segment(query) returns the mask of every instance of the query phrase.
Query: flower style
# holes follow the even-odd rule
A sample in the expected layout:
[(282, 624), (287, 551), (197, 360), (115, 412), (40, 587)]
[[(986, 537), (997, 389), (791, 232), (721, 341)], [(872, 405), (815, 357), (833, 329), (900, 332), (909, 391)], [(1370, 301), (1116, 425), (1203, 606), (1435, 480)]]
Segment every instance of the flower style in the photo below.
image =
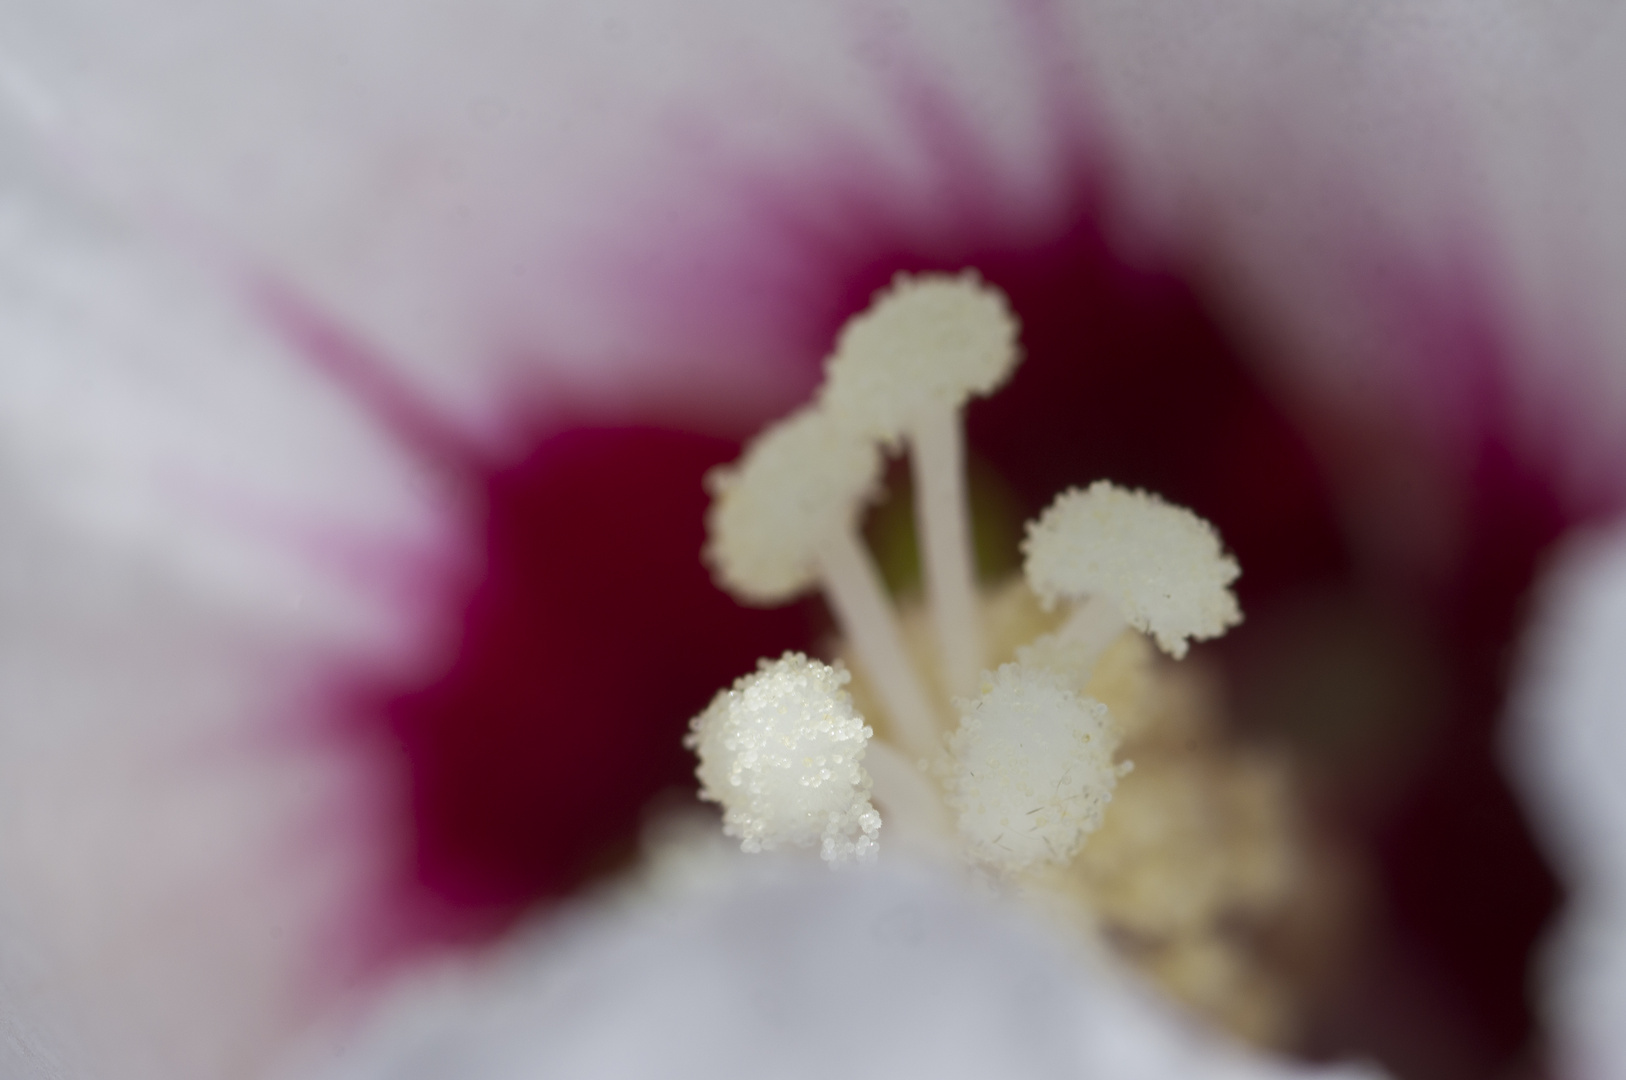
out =
[[(762, 654), (803, 645), (794, 619), (753, 621), (703, 593), (664, 592), (662, 484), (584, 428), (653, 420), (704, 433), (648, 456), (697, 474), (732, 454), (732, 439), (803, 398), (834, 328), (895, 269), (982, 267), (1033, 324), (1041, 306), (1101, 331), (1112, 303), (1162, 303), (1100, 268), (1127, 260), (1183, 266), (1245, 326), (1265, 378), (1322, 442), (1369, 560), (1397, 581), (1463, 586), (1462, 623), (1482, 623), (1487, 656), (1506, 616), (1472, 586), (1518, 575), (1563, 525), (1617, 507), (1622, 164), (1611, 119), (1621, 30), (1613, 14), (1579, 4), (1515, 8), (977, 2), (895, 6), (414, 3), (328, 6), (23, 1), (0, 13), (0, 229), (7, 648), (0, 691), (0, 1071), (19, 1076), (211, 1077), (264, 1074), (300, 1037), (471, 928), (400, 898), (403, 863), (483, 919), (502, 902), (562, 889), (679, 759), (629, 758), (623, 717), (678, 726), (703, 698), (658, 715), (659, 688), (713, 689)], [(847, 892), (841, 878), (811, 886), (833, 928), (912, 908), (937, 969), (893, 964), (899, 1009), (961, 959), (995, 975), (955, 1016), (990, 1020), (986, 1053), (1021, 1043), (1041, 1072), (1051, 1043), (1017, 1038), (1094, 1014), (1100, 1060), (1141, 1062), (1146, 1073), (1248, 1075), (1280, 1069), (1211, 1045), (1113, 981), (1017, 948), (970, 902), (908, 877)], [(728, 995), (759, 971), (723, 946), (763, 908), (739, 899), (633, 935)], [(507, 737), (506, 701), (552, 719), (471, 788), (446, 780), (467, 750), (437, 718), (456, 711), (481, 738)], [(511, 541), (543, 559), (627, 552), (615, 580), (571, 589), (509, 557)], [(611, 924), (550, 970), (639, 974)], [(716, 639), (705, 663), (667, 665), (665, 628), (686, 616)], [(513, 511), (526, 485), (544, 485), (602, 533)], [(990, 1001), (1057, 986), (1057, 1012), (992, 1013)], [(1506, 549), (1461, 547), (1485, 519), (1527, 527)], [(882, 1015), (858, 1034), (879, 1047), (930, 1029)], [(574, 488), (555, 469), (565, 459), (612, 465)], [(586, 1022), (570, 1053), (623, 1051)], [(449, 1053), (481, 1054), (478, 1021), (448, 1035)], [(1050, 494), (1084, 477), (1047, 475), (1041, 462), (1020, 479)], [(1395, 426), (1393, 440), (1352, 439), (1374, 415)], [(540, 785), (518, 760), (568, 761)], [(810, 972), (817, 952), (765, 931)], [(1246, 453), (1254, 426), (1209, 443)], [(558, 826), (535, 828), (533, 789)], [(1246, 563), (1250, 537), (1219, 521)], [(413, 686), (378, 708), (375, 686)], [(547, 671), (515, 639), (546, 644)]]

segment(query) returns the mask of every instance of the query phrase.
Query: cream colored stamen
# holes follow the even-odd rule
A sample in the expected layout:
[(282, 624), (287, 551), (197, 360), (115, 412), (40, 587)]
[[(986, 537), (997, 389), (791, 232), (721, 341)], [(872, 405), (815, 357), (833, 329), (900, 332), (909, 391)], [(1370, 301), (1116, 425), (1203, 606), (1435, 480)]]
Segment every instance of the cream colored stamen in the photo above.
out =
[(868, 310), (845, 326), (829, 364), (821, 404), (869, 437), (891, 447), (906, 439), (909, 444), (928, 601), (938, 642), (943, 682), (953, 696), (971, 694), (987, 658), (977, 614), (975, 567), (970, 538), (962, 412), (969, 397), (985, 395), (1004, 383), (1019, 359), (1018, 324), (1003, 295), (969, 271), (958, 275), (899, 276)]
[(707, 516), (708, 543), (704, 553), (722, 586), (744, 602), (766, 605), (785, 603), (816, 585), (820, 586), (844, 635), (852, 642), (860, 667), (879, 693), (904, 746), (919, 757), (929, 755), (937, 745), (938, 725), (921, 682), (907, 659), (892, 607), (871, 555), (858, 539), (858, 514), (876, 490), (880, 467), (879, 451), (872, 443), (822, 409), (806, 408), (765, 430), (748, 445), (739, 463), (712, 471), (706, 482), (715, 499)]
[(693, 720), (686, 744), (698, 754), (702, 797), (723, 805), (725, 833), (740, 839), (746, 852), (770, 851), (782, 846), (818, 845), (826, 862), (875, 861), (881, 820), (868, 799), (872, 781), (862, 765), (873, 731), (855, 711), (844, 687), (850, 677), (844, 670), (789, 652), (777, 661), (762, 661), (756, 673), (738, 679), (732, 687), (717, 694), (708, 708)]
[(1048, 633), (1017, 649), (1017, 660), (1026, 665), (1049, 669), (1065, 676), (1078, 688), (1086, 687), (1104, 652), (1129, 628), (1117, 604), (1098, 596), (1080, 603), (1058, 630)]
[(925, 409), (909, 428), (916, 514), (920, 526), (921, 550), (935, 634), (938, 640), (944, 684), (951, 696), (964, 696), (974, 691), (978, 673), (986, 661), (986, 649), (977, 614), (977, 601), (965, 478), (966, 474), (960, 410), (944, 406)]
[(910, 754), (920, 759), (935, 752), (939, 736), (938, 723), (921, 683), (908, 657), (894, 612), (873, 558), (852, 529), (830, 534), (817, 550), (818, 570), (824, 593), (840, 626), (888, 714), (898, 740)]
[[(712, 473), (706, 556), (722, 585), (746, 603), (777, 604), (820, 586), (836, 620), (857, 679), (849, 700), (845, 672), (792, 653), (736, 683), (695, 720), (689, 744), (699, 752), (703, 796), (724, 804), (724, 827), (750, 851), (813, 844), (832, 862), (873, 857), (883, 813), (890, 838), (921, 854), (974, 865), (982, 880), (1068, 912), (1180, 998), (1251, 1038), (1279, 1039), (1293, 1017), (1287, 986), (1248, 935), (1288, 906), (1302, 878), (1288, 794), (1273, 769), (1230, 750), (1205, 718), (1216, 699), (1197, 666), (1178, 667), (1156, 656), (1146, 636), (1175, 658), (1241, 620), (1231, 585), (1240, 572), (1210, 523), (1155, 496), (1102, 482), (1063, 493), (1027, 530), (1025, 578), (979, 595), (973, 570), (961, 418), (966, 399), (1003, 383), (1016, 360), (1016, 322), (999, 293), (969, 275), (901, 277), (842, 332), (818, 401), (753, 439), (739, 463)], [(882, 448), (910, 449), (926, 598), (895, 608), (859, 532), (861, 511), (878, 490)], [(928, 696), (925, 678), (935, 669), (952, 702)]]
[(1225, 554), (1213, 526), (1195, 514), (1147, 492), (1124, 489), (1099, 480), (1086, 490), (1071, 489), (1059, 495), (1037, 521), (1029, 523), (1024, 549), (1026, 579), (1048, 609), (1061, 599), (1101, 598), (1113, 602), (1129, 624), (1154, 637), (1161, 649), (1178, 659), (1186, 654), (1189, 639), (1214, 639), (1242, 620), (1240, 610), (1229, 586), (1241, 573), (1236, 561)]
[(958, 815), (960, 832), (974, 861), (1014, 874), (1041, 864), (1065, 864), (1072, 859), (1088, 834), (1098, 828), (1120, 771), (1112, 760), (1118, 741), (1104, 704), (1074, 692), (1062, 676), (1043, 669), (1008, 663), (988, 677), (981, 696), (961, 703), (962, 724), (949, 741), (953, 759), (947, 800)]

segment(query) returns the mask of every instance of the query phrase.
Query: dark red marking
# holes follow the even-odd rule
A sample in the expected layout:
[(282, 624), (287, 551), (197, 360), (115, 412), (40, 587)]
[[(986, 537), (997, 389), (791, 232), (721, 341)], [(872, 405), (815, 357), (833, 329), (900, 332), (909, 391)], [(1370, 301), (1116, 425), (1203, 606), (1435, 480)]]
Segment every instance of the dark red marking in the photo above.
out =
[(665, 788), (692, 788), (693, 760), (680, 744), (689, 718), (735, 678), (754, 669), (758, 657), (809, 646), (809, 623), (803, 610), (747, 611), (715, 588), (701, 562), (704, 471), (737, 455), (737, 443), (659, 429), (571, 430), (542, 440), (528, 457), (493, 470), (483, 480), (489, 510), (485, 530), (485, 574), (463, 605), (460, 646), (450, 669), (389, 700), (383, 708), (411, 769), (416, 881), (474, 926), (504, 921), (542, 897), (559, 896), (625, 853), (648, 798)]

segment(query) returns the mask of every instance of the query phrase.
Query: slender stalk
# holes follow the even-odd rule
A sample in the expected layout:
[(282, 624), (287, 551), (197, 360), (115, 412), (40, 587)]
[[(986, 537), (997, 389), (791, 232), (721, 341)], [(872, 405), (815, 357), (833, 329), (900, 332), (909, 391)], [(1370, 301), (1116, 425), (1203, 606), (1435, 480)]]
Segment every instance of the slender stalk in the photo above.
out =
[(935, 405), (918, 415), (909, 430), (916, 514), (928, 601), (940, 653), (943, 683), (952, 698), (974, 696), (985, 659), (970, 533), (963, 434), (960, 409), (947, 405)]
[(930, 779), (897, 749), (877, 739), (870, 741), (862, 764), (872, 779), (872, 797), (879, 803), (883, 818), (883, 844), (889, 835), (915, 845), (938, 846), (953, 843), (954, 829), (946, 808)]
[(1129, 627), (1117, 605), (1104, 597), (1094, 596), (1077, 605), (1057, 634), (1076, 650), (1084, 671), (1093, 671), (1103, 652)]
[(902, 747), (915, 757), (928, 757), (937, 747), (938, 721), (906, 651), (894, 611), (872, 558), (851, 527), (832, 534), (818, 548), (818, 565), (822, 587), (844, 636), (853, 648), (864, 673), (878, 695)]

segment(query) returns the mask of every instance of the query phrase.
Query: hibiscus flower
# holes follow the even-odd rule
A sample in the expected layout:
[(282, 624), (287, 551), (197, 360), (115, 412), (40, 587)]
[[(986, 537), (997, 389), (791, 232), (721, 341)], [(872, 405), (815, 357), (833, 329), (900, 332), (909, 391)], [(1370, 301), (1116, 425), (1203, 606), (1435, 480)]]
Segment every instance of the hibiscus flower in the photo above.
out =
[[(1441, 719), (1420, 744), (1318, 727), (1331, 751), (1397, 786), (1332, 782), (1330, 799), (1371, 834), (1402, 939), (1422, 939), (1422, 975), (1374, 976), (1369, 987), (1412, 987), (1406, 1009), (1447, 1033), (1330, 1033), (1325, 1050), (1359, 1049), (1481, 1073), (1521, 1049), (1523, 956), (1555, 898), (1496, 770), (1491, 731), (1518, 600), (1546, 546), (1573, 523), (1611, 510), (1615, 239), (1608, 16), (1577, 10), (1001, 3), (871, 6), (357, 4), (303, 12), (245, 4), (106, 8), (53, 1), (0, 15), (6, 104), (4, 364), (8, 570), (0, 928), (6, 1067), (22, 1075), (220, 1076), (262, 1073), (304, 1036), (447, 949), (514, 948), (514, 920), (622, 859), (646, 800), (690, 775), (680, 733), (713, 691), (765, 655), (815, 643), (818, 612), (745, 612), (712, 587), (699, 560), (703, 474), (763, 421), (807, 397), (836, 328), (897, 270), (977, 268), (1012, 297), (1031, 361), (1008, 394), (970, 414), (970, 444), (1024, 512), (1097, 475), (1155, 488), (1214, 519), (1246, 568), (1242, 600), (1268, 632), (1227, 660), (1268, 699), (1283, 671), (1308, 671), (1312, 699), (1376, 687)], [(1023, 931), (907, 873), (848, 890), (821, 880), (835, 924), (909, 904), (1012, 962), (992, 985), (1069, 986), (1047, 1031), (1079, 1012), (1126, 1017), (1092, 1045), (1146, 1069), (1253, 1069), (1110, 982), (1058, 971)], [(598, 960), (628, 939), (738, 995), (749, 984), (705, 964), (753, 906), (686, 909), (683, 937), (590, 928), (569, 957), (540, 951), (544, 971), (649, 971)], [(901, 1001), (931, 980), (930, 969), (883, 966)], [(449, 1053), (478, 1056), (487, 1043), (450, 1021)]]

